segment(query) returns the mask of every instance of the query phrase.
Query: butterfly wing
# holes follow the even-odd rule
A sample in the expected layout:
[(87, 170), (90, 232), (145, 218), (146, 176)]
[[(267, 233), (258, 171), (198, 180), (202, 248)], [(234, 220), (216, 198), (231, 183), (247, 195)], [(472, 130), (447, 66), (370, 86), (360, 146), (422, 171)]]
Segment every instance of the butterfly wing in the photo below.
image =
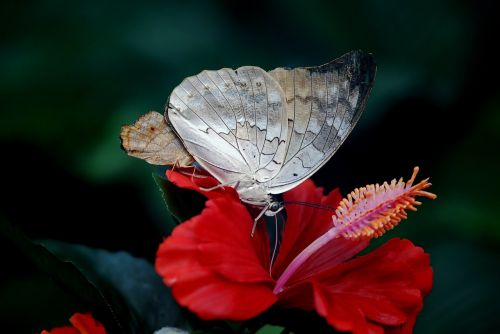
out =
[(183, 166), (188, 166), (194, 161), (186, 150), (181, 142), (166, 121), (163, 115), (157, 112), (152, 111), (142, 116), (132, 125), (126, 125), (122, 127), (120, 137), (123, 149), (130, 155), (147, 161), (148, 163), (156, 165), (173, 165), (177, 163)]
[(204, 71), (199, 74), (185, 79), (171, 94), (167, 109), (167, 117), (189, 152), (199, 163), (222, 183), (253, 180), (260, 182), (266, 182), (271, 179), (279, 172), (285, 156), (287, 129), (287, 114), (285, 110), (282, 90), (278, 83), (265, 71), (257, 67), (245, 66), (236, 70), (228, 69), (213, 71)]
[(353, 51), (329, 63), (316, 67), (288, 69), (284, 68), (278, 68), (269, 72), (279, 83), (285, 93), (287, 106), (288, 120), (288, 127), (287, 150), (283, 166), (276, 176), (269, 184), (269, 193), (276, 194), (284, 192), (301, 183), (327, 162), (338, 149), (354, 127), (361, 115), (372, 87), (376, 70), (376, 66), (371, 55), (360, 51)]

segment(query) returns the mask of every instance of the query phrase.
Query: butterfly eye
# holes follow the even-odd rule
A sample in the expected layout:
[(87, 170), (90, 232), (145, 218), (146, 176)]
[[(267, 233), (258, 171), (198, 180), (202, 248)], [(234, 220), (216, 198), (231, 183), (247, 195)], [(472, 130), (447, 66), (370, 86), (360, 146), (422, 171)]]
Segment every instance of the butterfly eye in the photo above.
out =
[(280, 202), (272, 202), (270, 205), (268, 210), (273, 212), (277, 212), (281, 210), (282, 206), (282, 203)]

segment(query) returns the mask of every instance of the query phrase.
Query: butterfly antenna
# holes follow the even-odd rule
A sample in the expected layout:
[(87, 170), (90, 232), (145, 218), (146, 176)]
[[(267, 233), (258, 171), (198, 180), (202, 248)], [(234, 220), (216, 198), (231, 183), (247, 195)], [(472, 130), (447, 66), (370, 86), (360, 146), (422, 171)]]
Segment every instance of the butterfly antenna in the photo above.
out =
[(317, 203), (313, 203), (297, 201), (286, 201), (282, 203), (285, 205), (302, 205), (308, 207), (316, 208), (322, 210), (335, 212), (336, 208), (329, 206)]

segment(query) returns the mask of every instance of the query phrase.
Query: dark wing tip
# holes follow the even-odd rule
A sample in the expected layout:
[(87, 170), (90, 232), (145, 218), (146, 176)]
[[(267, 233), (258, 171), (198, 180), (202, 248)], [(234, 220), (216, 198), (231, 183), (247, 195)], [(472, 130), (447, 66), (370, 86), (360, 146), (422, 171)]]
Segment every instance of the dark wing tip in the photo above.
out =
[(373, 54), (360, 50), (355, 50), (348, 53), (340, 58), (346, 57), (348, 62), (354, 67), (354, 72), (358, 74), (359, 78), (367, 84), (371, 85), (375, 78), (377, 65), (376, 64)]
[(368, 86), (371, 86), (375, 78), (376, 70), (376, 63), (372, 54), (361, 50), (353, 50), (323, 65), (314, 67), (309, 67), (308, 69), (313, 72), (329, 72), (335, 69), (342, 73), (345, 71), (349, 72), (353, 80), (357, 84), (364, 84)]

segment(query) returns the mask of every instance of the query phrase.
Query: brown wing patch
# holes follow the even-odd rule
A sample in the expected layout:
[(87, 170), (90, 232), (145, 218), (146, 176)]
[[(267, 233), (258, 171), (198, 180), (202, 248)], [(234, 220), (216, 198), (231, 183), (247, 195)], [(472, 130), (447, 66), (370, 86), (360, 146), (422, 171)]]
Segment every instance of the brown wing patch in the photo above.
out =
[(144, 160), (151, 164), (158, 165), (173, 165), (188, 166), (194, 161), (191, 155), (187, 152), (182, 143), (167, 123), (163, 115), (157, 112), (152, 111), (142, 116), (132, 125), (126, 125), (121, 128), (120, 138), (123, 149), (131, 156), (139, 158)]

